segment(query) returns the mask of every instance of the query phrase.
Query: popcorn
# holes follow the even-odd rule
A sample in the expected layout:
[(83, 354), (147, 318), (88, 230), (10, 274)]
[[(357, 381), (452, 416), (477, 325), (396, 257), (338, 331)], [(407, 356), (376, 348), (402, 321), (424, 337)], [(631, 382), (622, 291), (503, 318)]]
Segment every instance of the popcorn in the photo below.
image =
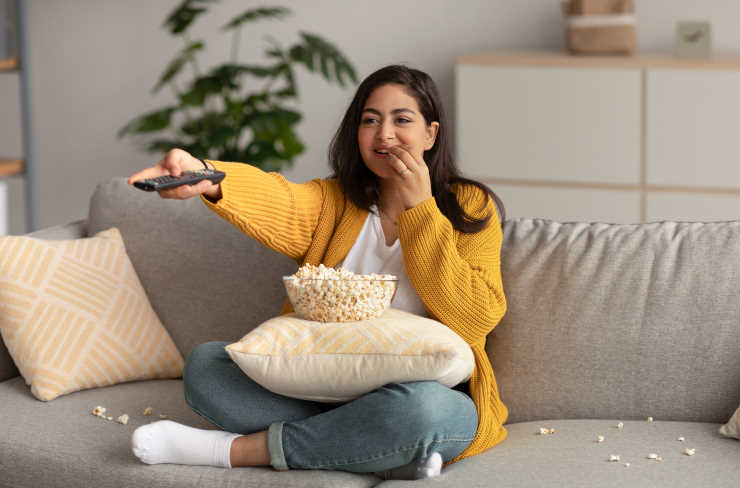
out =
[(167, 419), (170, 417), (166, 414), (159, 414), (159, 418), (162, 419)]
[(648, 459), (658, 461), (662, 461), (662, 456), (661, 458), (658, 454), (652, 453), (648, 455)]
[(152, 407), (148, 407), (144, 410), (143, 415), (147, 416), (151, 415), (152, 411)]
[(620, 461), (620, 457), (619, 455), (615, 455), (611, 454), (609, 458), (609, 462), (618, 462)]
[[(93, 409), (92, 414), (105, 420), (112, 421), (114, 417), (105, 415), (106, 407), (101, 406), (97, 406)], [(116, 419), (117, 422), (126, 425), (130, 417), (126, 414), (123, 414)]]
[(305, 319), (323, 322), (335, 322), (356, 321), (375, 318), (388, 308), (396, 290), (397, 284), (397, 277), (387, 274), (358, 275), (342, 268), (335, 269), (326, 267), (322, 264), (318, 266), (307, 264), (297, 270), (295, 274), (284, 279), (287, 294), (297, 314)]
[(680, 442), (684, 442), (685, 440), (685, 438), (683, 437), (678, 437), (677, 441), (678, 440)]
[(549, 430), (543, 427), (542, 426), (539, 430), (538, 434), (541, 435), (547, 435), (549, 434)]
[(623, 422), (619, 422), (616, 427), (619, 429), (623, 429), (624, 428), (624, 424)]
[(603, 443), (605, 441), (605, 437), (601, 435), (599, 435), (596, 440), (595, 442), (599, 443)]
[(687, 448), (684, 450), (684, 454), (685, 454), (688, 456), (693, 456), (695, 453), (695, 448)]
[(653, 417), (648, 417), (647, 420), (648, 422), (652, 422), (654, 421)]

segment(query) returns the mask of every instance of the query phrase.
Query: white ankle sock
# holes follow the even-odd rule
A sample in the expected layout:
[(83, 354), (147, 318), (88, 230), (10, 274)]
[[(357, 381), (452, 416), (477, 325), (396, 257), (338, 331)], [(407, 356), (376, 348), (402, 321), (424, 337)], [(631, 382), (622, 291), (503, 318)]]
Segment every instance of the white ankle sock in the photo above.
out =
[(412, 480), (432, 477), (440, 475), (443, 462), (441, 455), (437, 452), (433, 452), (427, 457), (418, 459), (413, 462), (403, 466), (389, 470), (375, 473), (377, 475), (386, 480)]
[(132, 443), (133, 453), (143, 462), (149, 464), (171, 463), (176, 464), (217, 466), (230, 468), (230, 450), (232, 441), (241, 435), (217, 430), (204, 430), (194, 428), (168, 420), (164, 420), (141, 426), (135, 430), (132, 436)]

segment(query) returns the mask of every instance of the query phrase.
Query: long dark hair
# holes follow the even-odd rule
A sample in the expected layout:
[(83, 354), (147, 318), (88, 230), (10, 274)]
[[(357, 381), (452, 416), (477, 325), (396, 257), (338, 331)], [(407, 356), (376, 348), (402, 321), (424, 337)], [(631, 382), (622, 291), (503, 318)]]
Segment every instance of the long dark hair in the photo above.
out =
[(440, 124), (434, 146), (424, 153), (424, 159), (429, 169), (433, 195), (440, 210), (448, 218), (455, 229), (467, 233), (478, 232), (488, 224), (491, 214), (479, 220), (469, 215), (462, 209), (449, 186), (454, 183), (474, 185), (492, 198), (500, 215), (501, 226), (505, 220), (505, 211), (503, 203), (493, 191), (482, 183), (462, 177), (455, 163), (450, 150), (449, 127), (437, 88), (431, 77), (422, 71), (399, 65), (390, 65), (375, 71), (361, 83), (329, 147), (329, 158), (330, 166), (334, 172), (333, 177), (337, 178), (344, 193), (357, 207), (369, 210), (370, 206), (378, 203), (380, 191), (378, 178), (363, 162), (357, 140), (357, 135), (363, 109), (367, 99), (376, 88), (389, 84), (402, 85), (410, 96), (414, 96), (428, 127), (434, 120)]

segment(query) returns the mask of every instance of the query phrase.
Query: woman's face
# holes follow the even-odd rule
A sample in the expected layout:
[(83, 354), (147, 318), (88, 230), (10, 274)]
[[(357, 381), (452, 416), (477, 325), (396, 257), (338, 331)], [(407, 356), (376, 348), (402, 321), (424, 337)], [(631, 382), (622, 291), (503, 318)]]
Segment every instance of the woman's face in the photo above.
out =
[(438, 131), (439, 123), (435, 121), (428, 126), (414, 97), (410, 96), (402, 85), (394, 84), (386, 84), (375, 89), (367, 99), (364, 105), (358, 130), (358, 143), (361, 155), (367, 167), (380, 178), (389, 178), (396, 175), (396, 171), (389, 165), (391, 156), (387, 153), (389, 148), (399, 145), (405, 145), (407, 150), (421, 162), (424, 152), (432, 148)]

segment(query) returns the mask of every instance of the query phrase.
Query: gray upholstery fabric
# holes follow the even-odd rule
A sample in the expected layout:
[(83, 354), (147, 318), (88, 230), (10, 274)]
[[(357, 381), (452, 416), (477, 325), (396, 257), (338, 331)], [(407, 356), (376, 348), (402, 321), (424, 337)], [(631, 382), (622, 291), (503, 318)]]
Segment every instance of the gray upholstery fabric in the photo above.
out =
[(91, 200), (88, 224), (89, 235), (114, 226), (119, 227), (129, 256), (146, 291), (151, 304), (183, 355), (187, 356), (197, 344), (208, 341), (236, 341), (262, 322), (279, 314), (287, 297), (280, 276), (294, 273), (298, 266), (294, 261), (270, 250), (245, 235), (211, 211), (197, 198), (182, 201), (161, 199), (156, 193), (145, 193), (127, 184), (124, 178), (116, 178), (98, 186)]
[(520, 220), (506, 222), (502, 255), (502, 273), (508, 305), (507, 315), (490, 336), (486, 350), (491, 358), (503, 401), (509, 406), (511, 422), (551, 418), (609, 418), (640, 419), (651, 415), (656, 418), (726, 423), (740, 400), (740, 222), (702, 223), (656, 223), (640, 225), (620, 225), (552, 222), (543, 220)]
[[(183, 400), (182, 380), (167, 380), (135, 382), (78, 392), (60, 397), (50, 402), (42, 402), (35, 399), (20, 377), (0, 383), (1, 414), (0, 419), (0, 485), (16, 488), (94, 487), (98, 488), (151, 487), (165, 488), (208, 487), (227, 487), (276, 488), (312, 486), (346, 488), (375, 486), (380, 479), (371, 475), (359, 475), (341, 472), (294, 470), (277, 474), (271, 467), (228, 469), (208, 467), (169, 465), (146, 465), (139, 462), (131, 452), (131, 436), (136, 427), (158, 419), (159, 413), (166, 413), (173, 420), (200, 428), (216, 428), (192, 411)], [(115, 417), (126, 412), (131, 417), (127, 425), (101, 419), (90, 414), (97, 405), (106, 406), (108, 415)], [(143, 416), (143, 410), (148, 406), (153, 407), (153, 416)]]
[[(614, 427), (619, 420), (549, 420), (510, 425), (508, 438), (504, 442), (477, 456), (466, 459), (445, 469), (440, 477), (416, 482), (389, 481), (379, 485), (384, 488), (431, 486), (439, 488), (531, 488), (554, 487), (583, 488), (735, 488), (740, 486), (740, 441), (722, 437), (718, 432), (719, 424), (707, 423), (654, 421), (625, 421), (622, 431)], [(556, 434), (547, 436), (537, 435), (539, 427), (556, 428)], [(664, 459), (660, 462), (647, 459), (649, 453), (656, 453)], [(695, 456), (686, 456), (683, 452), (686, 447), (696, 449)], [(611, 454), (620, 455), (620, 462), (608, 462)], [(602, 443), (594, 442), (599, 434), (607, 439)], [(677, 437), (685, 437), (685, 442), (678, 442)]]
[[(58, 240), (75, 239), (86, 236), (86, 221), (80, 220), (69, 224), (52, 227), (28, 234), (29, 237), (33, 237), (41, 239)], [(0, 339), (0, 382), (19, 375), (19, 372), (14, 363), (1, 337)]]

